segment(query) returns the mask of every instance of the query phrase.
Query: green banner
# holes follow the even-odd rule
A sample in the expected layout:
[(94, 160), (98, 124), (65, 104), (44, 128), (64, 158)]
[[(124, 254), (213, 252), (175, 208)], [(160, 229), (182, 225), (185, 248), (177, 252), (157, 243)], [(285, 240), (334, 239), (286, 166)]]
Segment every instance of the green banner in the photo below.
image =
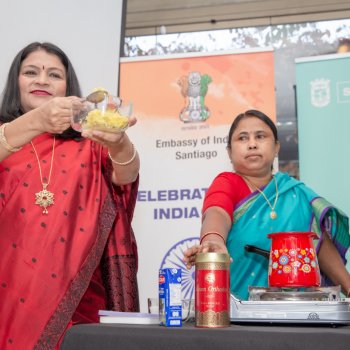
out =
[(296, 61), (297, 106), (298, 118), (300, 179), (317, 192), (343, 211), (350, 217), (350, 90), (350, 54), (343, 54), (339, 55), (330, 55), (298, 59)]

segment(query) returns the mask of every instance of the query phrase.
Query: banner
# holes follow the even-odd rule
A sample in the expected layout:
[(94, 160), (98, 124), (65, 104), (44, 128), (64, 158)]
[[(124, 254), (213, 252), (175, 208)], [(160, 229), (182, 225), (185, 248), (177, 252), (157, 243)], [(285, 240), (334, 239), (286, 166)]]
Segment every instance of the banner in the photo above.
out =
[(350, 139), (349, 135), (350, 127), (350, 54), (330, 55), (299, 59), (296, 62), (297, 102), (299, 139), (300, 178), (320, 195), (323, 196), (340, 208), (349, 216), (350, 212), (350, 187), (348, 179), (350, 170), (349, 154), (350, 150)]
[(122, 59), (120, 67), (120, 96), (124, 99), (132, 100), (134, 104), (134, 113), (139, 121), (128, 132), (139, 152), (141, 160), (140, 185), (133, 225), (139, 249), (139, 279), (141, 311), (146, 311), (147, 298), (154, 298), (158, 296), (158, 269), (165, 267), (183, 268), (183, 299), (194, 298), (194, 268), (187, 270), (182, 261), (184, 250), (198, 242), (201, 220), (201, 209), (206, 190), (216, 175), (223, 171), (232, 170), (226, 150), (228, 132), (234, 118), (240, 113), (250, 109), (261, 110), (275, 120), (275, 103), (273, 51), (264, 51), (246, 51), (212, 54), (171, 55), (164, 57), (150, 57), (134, 59)]
[(349, 135), (350, 127), (350, 54), (338, 54), (296, 59), (296, 68), (297, 99), (299, 146), (300, 178), (320, 195), (325, 198), (345, 212), (349, 216), (350, 214), (350, 186), (349, 182), (350, 164), (349, 160), (350, 148), (350, 139)]

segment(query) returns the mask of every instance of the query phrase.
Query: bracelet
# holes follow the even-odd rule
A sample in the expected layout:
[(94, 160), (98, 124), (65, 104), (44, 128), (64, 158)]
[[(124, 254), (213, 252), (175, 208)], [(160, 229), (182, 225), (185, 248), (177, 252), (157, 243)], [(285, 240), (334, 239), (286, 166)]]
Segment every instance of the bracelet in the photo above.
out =
[(22, 149), (22, 147), (14, 147), (12, 146), (8, 143), (4, 133), (6, 127), (8, 123), (5, 123), (0, 126), (0, 142), (5, 149), (11, 153), (16, 152)]
[(222, 239), (225, 245), (226, 243), (225, 239), (219, 232), (211, 231), (209, 232), (208, 232), (202, 235), (201, 240), (200, 238), (200, 243), (198, 244), (202, 244), (203, 239), (207, 236), (210, 235), (216, 235), (222, 238)]
[(136, 156), (137, 152), (135, 147), (133, 143), (131, 143), (132, 147), (133, 153), (132, 157), (127, 161), (123, 162), (118, 162), (112, 158), (112, 155), (111, 157), (110, 153), (108, 149), (108, 155), (110, 159), (113, 163), (121, 166), (125, 166), (133, 162)]

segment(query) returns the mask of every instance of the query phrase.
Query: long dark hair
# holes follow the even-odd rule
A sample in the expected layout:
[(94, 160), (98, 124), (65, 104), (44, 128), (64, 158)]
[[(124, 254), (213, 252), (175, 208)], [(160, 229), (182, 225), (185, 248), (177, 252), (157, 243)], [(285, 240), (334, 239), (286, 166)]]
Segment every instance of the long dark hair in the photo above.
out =
[[(74, 95), (75, 96), (81, 97), (81, 89), (74, 69), (68, 57), (60, 48), (53, 44), (46, 42), (42, 43), (38, 42), (33, 42), (22, 49), (15, 57), (10, 67), (0, 106), (0, 122), (4, 123), (12, 121), (24, 113), (21, 109), (19, 84), (18, 80), (20, 72), (21, 64), (26, 57), (33, 52), (41, 49), (58, 57), (64, 66), (65, 67), (67, 80), (66, 96)], [(60, 138), (71, 139), (80, 139), (80, 133), (70, 128), (61, 133), (63, 134), (55, 135)]]
[(238, 126), (241, 120), (247, 118), (251, 117), (255, 117), (259, 119), (265, 123), (271, 130), (274, 136), (276, 144), (278, 141), (278, 134), (276, 126), (272, 120), (266, 115), (264, 113), (257, 110), (247, 110), (247, 111), (238, 115), (234, 120), (230, 128), (228, 138), (227, 148), (231, 150), (231, 139), (234, 132)]

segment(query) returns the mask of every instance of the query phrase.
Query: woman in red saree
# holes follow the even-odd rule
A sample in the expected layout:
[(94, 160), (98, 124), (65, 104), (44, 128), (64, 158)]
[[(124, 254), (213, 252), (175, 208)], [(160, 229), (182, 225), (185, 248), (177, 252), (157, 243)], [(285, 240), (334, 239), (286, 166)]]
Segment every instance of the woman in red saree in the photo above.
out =
[(0, 109), (0, 309), (0, 348), (21, 350), (30, 349), (53, 349), (57, 347), (67, 328), (76, 323), (98, 322), (98, 309), (108, 309), (122, 311), (139, 311), (137, 276), (137, 248), (131, 225), (138, 186), (139, 159), (136, 150), (125, 133), (115, 134), (95, 131), (81, 134), (70, 128), (71, 108), (72, 102), (79, 100), (80, 92), (79, 84), (72, 66), (66, 55), (57, 46), (47, 43), (32, 43), (19, 52), (11, 66)]

